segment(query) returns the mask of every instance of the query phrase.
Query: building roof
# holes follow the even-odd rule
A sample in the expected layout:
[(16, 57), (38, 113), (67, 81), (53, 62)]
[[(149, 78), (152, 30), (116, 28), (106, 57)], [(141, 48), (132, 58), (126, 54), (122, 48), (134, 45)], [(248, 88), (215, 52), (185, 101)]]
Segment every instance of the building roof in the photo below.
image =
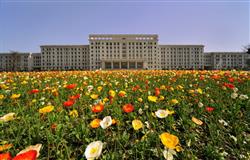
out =
[(219, 51), (221, 52), (204, 52), (204, 54), (246, 54), (246, 52), (223, 52)]
[(67, 48), (74, 47), (87, 47), (90, 45), (42, 45), (39, 47), (63, 47)]
[(163, 45), (159, 44), (160, 47), (190, 47), (195, 46), (200, 47), (204, 47), (204, 45), (200, 44), (165, 44)]
[(28, 52), (3, 52), (5, 53), (0, 53), (0, 55), (11, 55), (15, 54), (22, 55), (31, 54)]
[(93, 36), (108, 37), (106, 36), (114, 37), (137, 37), (150, 36), (154, 36), (158, 37), (158, 34), (89, 34), (89, 38), (91, 36)]

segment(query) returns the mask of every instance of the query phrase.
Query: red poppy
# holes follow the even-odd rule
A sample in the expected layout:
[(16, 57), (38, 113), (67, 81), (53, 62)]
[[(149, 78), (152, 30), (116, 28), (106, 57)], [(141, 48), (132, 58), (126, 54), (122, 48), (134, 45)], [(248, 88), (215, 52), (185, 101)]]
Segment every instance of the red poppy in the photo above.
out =
[(206, 109), (206, 111), (211, 112), (215, 109), (215, 108), (207, 106)]
[(141, 88), (139, 87), (141, 86), (137, 85), (133, 87), (132, 90), (133, 91), (137, 91), (137, 90)]
[(13, 158), (12, 160), (36, 160), (37, 152), (36, 150), (29, 150), (29, 151), (22, 153)]
[(225, 74), (224, 72), (224, 76), (229, 77), (230, 75), (229, 71), (228, 73), (227, 71)]
[(97, 104), (93, 106), (91, 110), (93, 111), (91, 112), (97, 113), (102, 112), (104, 109), (104, 105), (100, 104)]
[(56, 123), (52, 123), (54, 124), (51, 124), (51, 128), (53, 131), (57, 128), (57, 124)]
[(10, 153), (8, 152), (6, 153), (4, 153), (0, 154), (0, 160), (11, 160), (12, 158)]
[(109, 96), (109, 101), (111, 105), (113, 102), (113, 97), (111, 96)]
[(228, 81), (232, 83), (234, 82), (234, 78), (230, 77), (229, 79), (228, 77)]
[(80, 94), (76, 94), (78, 95), (74, 95), (69, 97), (71, 100), (75, 100), (80, 98)]
[(39, 90), (37, 89), (33, 89), (28, 93), (33, 94), (35, 94), (39, 92)]
[(76, 84), (70, 84), (65, 87), (68, 89), (73, 89), (78, 85)]
[(159, 88), (155, 88), (155, 96), (159, 96), (160, 94), (160, 89)]
[(74, 101), (70, 100), (67, 101), (62, 104), (66, 107), (69, 107), (73, 105), (74, 103)]
[(125, 104), (123, 107), (123, 111), (127, 113), (131, 113), (130, 112), (134, 111), (134, 106), (131, 104)]
[(199, 79), (202, 80), (204, 80), (205, 79), (203, 75), (201, 75)]
[(243, 82), (244, 81), (239, 78), (236, 80), (240, 83), (241, 83)]
[(224, 86), (231, 89), (232, 89), (236, 87), (232, 84), (228, 83), (224, 83), (223, 86)]

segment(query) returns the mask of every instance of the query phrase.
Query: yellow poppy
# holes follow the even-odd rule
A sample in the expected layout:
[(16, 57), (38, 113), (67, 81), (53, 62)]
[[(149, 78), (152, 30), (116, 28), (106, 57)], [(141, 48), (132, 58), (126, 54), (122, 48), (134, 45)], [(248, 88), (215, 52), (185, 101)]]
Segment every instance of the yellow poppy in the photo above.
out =
[(50, 105), (49, 105), (45, 107), (44, 107), (40, 109), (39, 108), (39, 113), (43, 114), (48, 113), (54, 110), (54, 106)]
[(2, 94), (0, 94), (0, 100), (4, 99), (4, 95)]
[(172, 99), (171, 101), (170, 99), (170, 104), (174, 105), (179, 103), (180, 102), (176, 99)]
[(95, 100), (96, 99), (98, 98), (98, 95), (96, 94), (91, 94), (90, 97)]
[(179, 140), (177, 136), (171, 134), (166, 132), (165, 132), (161, 134), (160, 137), (161, 141), (165, 147), (169, 148), (170, 149), (175, 149), (178, 144), (179, 144)]
[(202, 125), (204, 123), (202, 121), (194, 117), (192, 117), (192, 121), (198, 125)]
[(13, 99), (17, 99), (22, 95), (20, 94), (11, 94), (13, 95), (9, 98)]
[(78, 111), (74, 109), (75, 110), (70, 111), (69, 115), (73, 117), (78, 117)]
[(136, 99), (140, 102), (143, 102), (143, 99), (141, 98)]
[(134, 129), (134, 130), (138, 130), (142, 128), (143, 127), (143, 123), (139, 120), (134, 120), (132, 121), (132, 125)]
[(102, 86), (98, 86), (97, 88), (98, 92), (102, 91), (103, 87)]
[(111, 90), (110, 89), (109, 94), (111, 97), (115, 97), (116, 93), (115, 91)]
[(168, 109), (166, 110), (168, 115), (171, 115), (175, 113), (175, 111), (169, 110)]
[(156, 102), (158, 98), (155, 96), (148, 96), (148, 100), (152, 102)]

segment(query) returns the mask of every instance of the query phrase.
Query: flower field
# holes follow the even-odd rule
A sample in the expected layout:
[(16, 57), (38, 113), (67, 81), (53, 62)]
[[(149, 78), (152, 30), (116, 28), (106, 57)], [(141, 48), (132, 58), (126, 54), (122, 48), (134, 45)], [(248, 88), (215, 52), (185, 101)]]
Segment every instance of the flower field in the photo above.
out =
[(0, 73), (0, 160), (33, 160), (37, 159), (44, 160), (68, 160), (75, 159), (79, 160), (88, 159), (143, 159), (147, 160), (154, 159), (210, 159), (236, 159), (250, 159), (250, 72), (240, 71), (132, 71), (121, 70), (117, 71), (73, 71)]

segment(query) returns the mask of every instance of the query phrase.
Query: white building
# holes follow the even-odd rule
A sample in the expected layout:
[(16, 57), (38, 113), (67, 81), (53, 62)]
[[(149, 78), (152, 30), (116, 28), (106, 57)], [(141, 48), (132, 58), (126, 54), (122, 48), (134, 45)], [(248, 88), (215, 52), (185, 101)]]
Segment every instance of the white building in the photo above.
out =
[(246, 53), (242, 52), (206, 52), (208, 53), (204, 53), (204, 65), (205, 69), (242, 69), (247, 67), (247, 63), (246, 62), (248, 58), (249, 60), (250, 55)]
[(31, 56), (31, 64), (32, 70), (41, 70), (41, 53), (32, 53)]
[(250, 54), (242, 52), (214, 52), (204, 53), (204, 45), (158, 45), (158, 35), (154, 34), (91, 34), (89, 37), (89, 45), (44, 45), (40, 46), (41, 50), (41, 53), (21, 53), (17, 52), (0, 54), (0, 71), (20, 71), (43, 70), (84, 70), (107, 69), (242, 69), (247, 68), (247, 61), (250, 61)]
[(31, 71), (33, 66), (31, 64), (32, 62), (31, 57), (31, 53), (25, 53), (13, 52), (11, 53), (4, 53), (0, 54), (0, 71)]
[(89, 46), (87, 45), (45, 45), (41, 46), (41, 62), (42, 70), (88, 70), (89, 68)]
[(90, 50), (90, 68), (91, 70), (100, 68), (105, 69), (161, 69), (160, 62), (161, 61), (159, 52), (158, 47), (158, 35), (148, 34), (121, 34), (117, 35), (113, 34), (93, 34), (89, 36)]
[(164, 69), (203, 69), (203, 58), (204, 46), (202, 45), (160, 45), (161, 63), (161, 68)]

